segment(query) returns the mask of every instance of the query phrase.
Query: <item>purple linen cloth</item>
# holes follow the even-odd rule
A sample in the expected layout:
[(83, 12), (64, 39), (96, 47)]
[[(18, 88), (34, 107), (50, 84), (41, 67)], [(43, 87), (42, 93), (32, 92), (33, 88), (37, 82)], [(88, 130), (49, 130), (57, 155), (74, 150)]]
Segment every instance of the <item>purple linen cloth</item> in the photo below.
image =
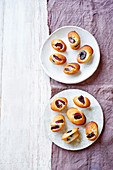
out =
[(90, 147), (80, 151), (68, 151), (60, 148), (53, 143), (52, 145), (51, 168), (53, 170), (76, 170), (74, 169), (81, 170), (113, 170), (113, 160), (112, 162), (113, 154), (113, 46), (113, 0), (87, 0), (89, 1), (83, 0), (48, 0), (47, 4), (48, 14), (48, 24), (50, 33), (54, 32), (59, 27), (68, 25), (79, 26), (85, 29), (94, 35), (99, 45), (101, 53), (101, 60), (99, 66), (97, 70), (90, 78), (83, 82), (75, 85), (68, 85), (57, 82), (52, 79), (50, 79), (52, 91), (51, 92), (51, 96), (63, 90), (72, 88), (85, 90), (94, 96), (98, 100), (101, 105), (104, 112), (105, 121), (105, 125), (102, 133), (98, 140)]

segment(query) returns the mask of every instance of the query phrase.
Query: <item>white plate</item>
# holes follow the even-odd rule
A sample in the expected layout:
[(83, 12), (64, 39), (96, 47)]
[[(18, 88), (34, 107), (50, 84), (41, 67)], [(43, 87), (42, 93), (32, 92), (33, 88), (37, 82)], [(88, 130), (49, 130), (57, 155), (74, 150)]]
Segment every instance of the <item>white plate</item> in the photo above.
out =
[[(50, 35), (48, 39), (46, 40), (41, 49), (40, 56), (41, 63), (43, 68), (48, 75), (50, 77), (57, 81), (64, 83), (71, 84), (73, 84), (81, 82), (85, 80), (91, 76), (96, 70), (98, 66), (100, 59), (100, 52), (98, 44), (94, 36), (87, 31), (79, 27), (73, 26), (66, 26), (58, 29)], [(69, 44), (68, 39), (68, 32), (75, 30), (79, 35), (81, 39), (81, 47), (84, 45), (89, 45), (93, 48), (94, 52), (94, 53), (88, 62), (83, 64), (80, 64), (80, 68), (81, 67), (79, 72), (74, 74), (75, 75), (67, 75), (63, 72), (63, 68), (66, 63), (62, 65), (56, 65), (51, 62), (50, 63), (49, 57), (51, 54), (58, 53), (57, 51), (52, 48), (51, 43), (52, 40), (57, 38), (61, 39), (66, 43), (67, 47), (67, 48), (66, 52), (59, 54), (63, 54), (67, 59), (67, 63), (73, 62), (77, 62), (76, 58), (78, 50), (72, 50)]]
[[(85, 131), (85, 127), (87, 123), (91, 121), (95, 121), (98, 125), (99, 134), (98, 137), (99, 137), (102, 131), (103, 127), (103, 122), (104, 124), (103, 117), (103, 113), (101, 107), (98, 102), (93, 96), (86, 92), (81, 90), (75, 89), (68, 89), (70, 90), (65, 90), (57, 94), (52, 98), (47, 106), (46, 106), (44, 114), (44, 122), (46, 133), (51, 141), (53, 142), (60, 147), (69, 150), (80, 150), (85, 148), (89, 146), (95, 142), (96, 141), (90, 141), (87, 139)], [(75, 107), (82, 111), (85, 114), (86, 118), (86, 123), (85, 125), (79, 126), (72, 124), (66, 115), (66, 110), (70, 108), (71, 107)], [(58, 114), (60, 114), (64, 115), (65, 119), (65, 124), (63, 128), (58, 132), (52, 132), (50, 129), (50, 123), (54, 116)], [(66, 97), (68, 101), (67, 107), (63, 110), (60, 112), (51, 111), (50, 104), (56, 97)], [(66, 144), (61, 138), (64, 132), (65, 132), (72, 129), (77, 127), (79, 127), (80, 137), (76, 139), (76, 140), (69, 144)], [(82, 95), (87, 97), (90, 99), (91, 105), (89, 108), (81, 108), (75, 105), (73, 101), (73, 98), (77, 95)]]

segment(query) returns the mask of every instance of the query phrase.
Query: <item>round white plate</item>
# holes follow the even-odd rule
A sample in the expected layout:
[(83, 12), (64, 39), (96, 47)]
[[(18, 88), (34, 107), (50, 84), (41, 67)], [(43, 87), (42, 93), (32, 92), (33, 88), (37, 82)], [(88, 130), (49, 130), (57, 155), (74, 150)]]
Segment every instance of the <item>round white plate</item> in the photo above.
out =
[[(98, 44), (94, 36), (87, 31), (79, 27), (73, 26), (66, 26), (58, 29), (50, 35), (48, 39), (46, 40), (41, 49), (40, 56), (41, 63), (43, 68), (48, 75), (50, 77), (57, 81), (64, 83), (71, 84), (73, 84), (81, 82), (85, 80), (91, 76), (96, 70), (98, 66), (100, 59), (100, 52)], [(84, 45), (89, 45), (93, 48), (94, 52), (92, 56), (89, 61), (83, 64), (80, 64), (80, 71), (72, 75), (66, 75), (63, 71), (63, 67), (68, 63), (73, 62), (77, 62), (76, 58), (78, 50), (72, 50), (69, 44), (68, 39), (68, 32), (75, 30), (79, 35), (81, 39), (81, 47)], [(67, 58), (67, 62), (65, 64), (61, 65), (56, 65), (52, 63), (49, 59), (50, 55), (56, 53), (60, 53), (58, 52), (52, 48), (51, 43), (52, 40), (57, 38), (60, 39), (61, 39), (66, 43), (67, 47), (67, 48), (66, 52), (59, 54), (63, 54)]]
[[(103, 122), (104, 124), (103, 117), (103, 113), (101, 107), (98, 102), (93, 96), (86, 92), (81, 90), (75, 89), (68, 89), (70, 90), (65, 90), (61, 92), (56, 94), (50, 101), (47, 105), (45, 109), (44, 116), (44, 122), (46, 133), (51, 141), (53, 142), (60, 147), (69, 150), (80, 150), (85, 148), (89, 146), (96, 141), (89, 141), (86, 136), (85, 129), (86, 124), (91, 121), (97, 122), (98, 126), (99, 133), (98, 137), (99, 137), (102, 131), (103, 127)], [(71, 108), (69, 107), (75, 107), (82, 111), (85, 115), (86, 117), (86, 121), (85, 125), (79, 126), (75, 125), (67, 118), (66, 113), (67, 109)], [(50, 129), (50, 123), (54, 116), (58, 114), (62, 114), (65, 118), (65, 124), (62, 129), (58, 132), (52, 132)], [(60, 112), (51, 111), (50, 104), (56, 97), (66, 97), (68, 101), (67, 107), (63, 110)], [(61, 140), (62, 135), (67, 131), (77, 127), (79, 127), (80, 136), (70, 144), (66, 144), (63, 140)], [(82, 95), (88, 97), (91, 103), (91, 106), (88, 108), (81, 108), (75, 105), (73, 101), (73, 98), (77, 95)]]

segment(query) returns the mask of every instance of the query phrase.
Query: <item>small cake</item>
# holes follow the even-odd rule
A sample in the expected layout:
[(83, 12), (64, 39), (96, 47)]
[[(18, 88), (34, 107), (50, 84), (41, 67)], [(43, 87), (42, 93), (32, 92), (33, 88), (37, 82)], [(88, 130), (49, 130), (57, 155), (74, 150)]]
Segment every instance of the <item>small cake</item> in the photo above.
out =
[(86, 118), (82, 111), (81, 111), (78, 109), (73, 107), (68, 109), (66, 114), (68, 118), (73, 124), (77, 125), (81, 125), (85, 124), (86, 120)]
[(88, 140), (93, 141), (98, 137), (98, 126), (96, 122), (90, 121), (92, 122), (89, 122), (86, 126), (86, 133)]
[(55, 116), (52, 120), (50, 124), (51, 128), (51, 131), (56, 132), (61, 130), (65, 123), (65, 119), (63, 115), (59, 114)]
[(85, 63), (89, 60), (93, 53), (93, 51), (92, 47), (88, 45), (85, 45), (79, 49), (77, 56), (77, 61), (80, 63)]
[(52, 47), (59, 52), (65, 52), (67, 48), (66, 44), (60, 39), (53, 39), (51, 42)]
[(65, 63), (66, 61), (66, 57), (64, 55), (58, 54), (52, 54), (49, 58), (51, 62), (57, 65), (61, 65)]
[(54, 99), (52, 103), (51, 104), (51, 109), (54, 111), (61, 111), (62, 110), (66, 107), (67, 103), (68, 102), (66, 98), (62, 97), (57, 97), (59, 98)]
[(88, 98), (81, 95), (82, 96), (75, 96), (73, 100), (74, 103), (78, 106), (82, 108), (86, 108), (90, 106), (90, 100)]
[(64, 65), (63, 71), (64, 73), (69, 75), (72, 74), (73, 74), (79, 71), (80, 69), (80, 65), (77, 63), (71, 63), (67, 64), (65, 67)]
[(77, 32), (76, 31), (72, 31), (68, 33), (68, 38), (70, 46), (73, 50), (76, 50), (80, 48), (80, 38)]
[(74, 129), (70, 130), (63, 134), (62, 139), (63, 140), (68, 144), (75, 140), (75, 139), (79, 137), (80, 133), (79, 135), (78, 129), (80, 128), (72, 128)]

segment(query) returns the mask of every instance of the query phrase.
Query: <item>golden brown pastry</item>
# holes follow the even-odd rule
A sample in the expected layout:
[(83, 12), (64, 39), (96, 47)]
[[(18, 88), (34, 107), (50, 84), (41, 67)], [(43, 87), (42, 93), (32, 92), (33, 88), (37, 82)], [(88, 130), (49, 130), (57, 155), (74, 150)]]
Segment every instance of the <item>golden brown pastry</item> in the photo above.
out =
[(67, 132), (63, 134), (62, 139), (63, 140), (68, 144), (73, 141), (77, 138), (78, 138), (80, 134), (79, 135), (78, 129), (80, 128), (72, 128), (74, 129), (70, 130)]
[(68, 38), (70, 45), (70, 47), (74, 50), (76, 50), (80, 48), (80, 38), (77, 32), (73, 31), (72, 31), (68, 33)]
[(91, 141), (95, 140), (98, 136), (98, 126), (96, 122), (90, 121), (92, 122), (89, 122), (86, 126), (86, 133), (88, 140), (92, 140)]
[(67, 48), (66, 44), (60, 39), (53, 39), (51, 42), (52, 47), (59, 52), (65, 52)]
[(72, 74), (73, 74), (79, 71), (80, 69), (80, 65), (77, 63), (71, 63), (67, 64), (65, 67), (64, 65), (63, 71), (64, 73), (69, 75)]
[(77, 56), (77, 61), (80, 63), (85, 63), (89, 60), (93, 53), (93, 51), (92, 47), (88, 45), (85, 45), (79, 49)]
[(54, 99), (52, 103), (51, 104), (51, 109), (54, 111), (61, 111), (62, 110), (66, 107), (67, 103), (68, 102), (66, 98), (62, 97), (57, 97), (59, 98)]
[(73, 124), (77, 125), (81, 125), (85, 124), (86, 120), (86, 118), (82, 111), (81, 111), (78, 109), (73, 107), (68, 109), (66, 114), (68, 118)]
[(61, 130), (65, 123), (65, 119), (63, 115), (59, 114), (55, 116), (52, 120), (50, 124), (51, 128), (51, 131), (56, 132)]
[(81, 95), (82, 96), (75, 96), (73, 100), (74, 103), (78, 106), (82, 108), (86, 108), (90, 106), (90, 100), (88, 98)]
[(52, 54), (49, 58), (51, 62), (57, 65), (61, 65), (65, 63), (66, 61), (66, 57), (60, 54)]

